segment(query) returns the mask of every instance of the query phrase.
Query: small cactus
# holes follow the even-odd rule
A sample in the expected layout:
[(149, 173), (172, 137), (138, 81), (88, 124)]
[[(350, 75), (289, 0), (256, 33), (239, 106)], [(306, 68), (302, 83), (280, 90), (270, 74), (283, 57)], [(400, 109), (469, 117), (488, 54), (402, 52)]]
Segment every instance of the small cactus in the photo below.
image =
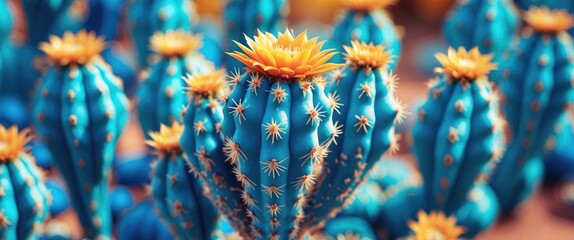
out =
[(51, 153), (55, 164), (67, 184), (74, 205), (86, 237), (110, 239), (112, 231), (110, 210), (107, 195), (109, 174), (115, 153), (115, 145), (127, 120), (127, 100), (121, 86), (121, 80), (113, 75), (110, 68), (98, 55), (104, 47), (103, 39), (81, 30), (77, 35), (67, 32), (62, 38), (52, 37), (49, 43), (42, 43), (40, 47), (48, 56), (55, 65), (48, 68), (37, 90), (33, 111), (34, 124)]
[[(518, 14), (511, 1), (512, 0), (496, 0), (492, 1), (476, 0), (458, 1), (453, 8), (446, 19), (443, 26), (444, 39), (446, 40), (447, 44), (453, 47), (464, 47), (468, 49), (477, 46), (482, 53), (492, 53), (494, 56), (494, 62), (500, 62), (502, 55), (509, 47), (515, 35), (519, 22)], [(491, 74), (490, 79), (494, 81), (499, 80)]]
[[(510, 126), (510, 139), (508, 150), (495, 170), (491, 179), (491, 184), (499, 199), (502, 211), (509, 214), (526, 198), (531, 194), (536, 184), (525, 184), (539, 182), (542, 169), (537, 167), (541, 165), (542, 158), (557, 146), (554, 144), (545, 144), (555, 132), (555, 128), (561, 128), (560, 119), (572, 105), (574, 100), (574, 49), (571, 37), (565, 32), (574, 23), (571, 16), (564, 10), (550, 10), (545, 7), (538, 8), (533, 7), (525, 14), (524, 19), (528, 25), (521, 36), (520, 41), (512, 50), (506, 65), (503, 65), (501, 87), (504, 96), (503, 109)], [(538, 179), (526, 180), (524, 172), (528, 165), (528, 169), (537, 170), (528, 174), (538, 175)], [(530, 164), (533, 160), (541, 163)]]
[(159, 130), (160, 124), (170, 124), (175, 121), (180, 122), (182, 110), (188, 104), (188, 98), (182, 90), (185, 85), (183, 78), (186, 73), (196, 74), (213, 68), (211, 64), (205, 60), (203, 56), (195, 51), (201, 47), (201, 37), (185, 32), (181, 29), (176, 31), (168, 31), (165, 33), (158, 32), (151, 37), (151, 49), (157, 53), (157, 61), (151, 64), (148, 70), (143, 70), (140, 74), (140, 85), (136, 93), (136, 101), (140, 122), (148, 140), (149, 138), (148, 132)]
[(133, 0), (128, 4), (129, 11), (127, 19), (128, 28), (131, 33), (136, 52), (139, 67), (142, 68), (148, 66), (148, 56), (152, 53), (148, 47), (150, 37), (158, 32), (164, 33), (170, 30), (175, 30), (180, 29), (186, 32), (190, 32), (197, 21), (197, 18), (193, 1), (181, 0)]
[(492, 55), (481, 55), (477, 47), (467, 52), (462, 46), (457, 51), (452, 48), (448, 49), (448, 55), (437, 54), (437, 58), (443, 67), (435, 70), (440, 75), (429, 83), (429, 96), (427, 100), (418, 112), (418, 119), (413, 130), (413, 147), (424, 181), (424, 188), (425, 210), (442, 211), (449, 215), (454, 213), (466, 200), (466, 196), (472, 187), (474, 182), (486, 165), (499, 159), (503, 155), (505, 142), (503, 135), (504, 120), (500, 116), (497, 98), (497, 93), (493, 91), (487, 75), (497, 66), (490, 62)]
[(304, 218), (303, 209), (307, 201), (307, 193), (315, 184), (314, 168), (321, 165), (328, 153), (328, 149), (334, 138), (336, 131), (331, 120), (332, 112), (328, 98), (324, 91), (325, 79), (318, 75), (337, 68), (340, 64), (326, 63), (336, 53), (331, 50), (320, 50), (325, 42), (318, 42), (316, 38), (308, 39), (305, 32), (295, 36), (287, 30), (275, 36), (269, 32), (260, 34), (252, 39), (246, 37), (249, 47), (236, 43), (243, 51), (229, 54), (247, 66), (248, 73), (244, 75), (236, 74), (232, 81), (235, 85), (231, 93), (224, 96), (222, 131), (226, 139), (226, 154), (232, 164), (236, 164), (235, 173), (244, 190), (242, 197), (247, 207), (247, 214), (251, 221), (251, 235), (257, 239), (280, 239), (295, 238), (302, 235), (301, 223)]
[(391, 54), (380, 45), (369, 44), (352, 41), (350, 46), (345, 46), (347, 60), (348, 64), (340, 71), (333, 73), (334, 79), (328, 86), (326, 91), (329, 95), (328, 106), (333, 113), (333, 119), (339, 136), (336, 141), (329, 149), (330, 153), (325, 159), (322, 171), (317, 180), (317, 186), (312, 193), (313, 198), (307, 209), (306, 215), (310, 218), (305, 221), (306, 225), (320, 227), (328, 217), (333, 217), (347, 205), (355, 189), (363, 181), (366, 174), (389, 148), (392, 153), (398, 149), (398, 139), (394, 133), (394, 122), (400, 122), (404, 114), (404, 107), (394, 96), (398, 78), (388, 71), (387, 67), (391, 62)]
[(173, 234), (181, 239), (209, 239), (211, 235), (216, 229), (215, 227), (219, 217), (217, 211), (213, 205), (205, 196), (210, 196), (209, 190), (203, 187), (204, 183), (193, 175), (198, 173), (193, 172), (185, 157), (180, 145), (180, 141), (183, 131), (183, 126), (176, 122), (170, 127), (162, 125), (159, 132), (152, 132), (151, 135), (152, 140), (146, 142), (157, 151), (157, 159), (154, 163), (154, 167), (152, 181), (152, 195), (159, 210), (160, 216), (169, 226)]
[[(390, 50), (392, 56), (396, 57), (395, 61), (388, 64), (388, 68), (393, 70), (398, 62), (401, 51), (401, 35), (391, 19), (388, 13), (384, 11), (385, 7), (395, 2), (395, 0), (343, 0), (342, 2), (346, 9), (342, 19), (335, 24), (332, 40), (336, 47), (342, 52), (342, 46), (348, 46), (354, 40), (370, 43), (371, 42), (377, 45), (381, 44), (385, 49)], [(342, 60), (336, 57), (334, 61), (339, 62)]]
[(27, 151), (26, 145), (32, 138), (28, 135), (29, 129), (20, 131), (14, 126), (7, 129), (0, 124), (0, 179), (3, 179), (0, 183), (0, 238), (5, 239), (38, 239), (38, 234), (42, 231), (43, 223), (48, 214), (49, 208), (49, 199), (50, 195), (46, 187), (43, 182), (41, 173), (34, 163), (34, 159)]
[[(286, 16), (288, 12), (287, 0), (231, 0), (226, 3), (224, 14), (227, 36), (225, 46), (228, 52), (232, 52), (241, 50), (234, 42), (235, 40), (244, 45), (248, 44), (244, 39), (244, 34), (251, 36), (258, 33), (256, 31), (277, 32), (283, 20)], [(230, 55), (225, 58), (226, 68), (232, 70), (239, 69), (244, 66)]]
[(432, 212), (429, 214), (423, 211), (418, 212), (418, 217), (417, 221), (410, 221), (408, 224), (414, 234), (410, 237), (407, 237), (407, 239), (412, 240), (426, 240), (433, 239), (456, 240), (465, 232), (464, 228), (456, 225), (456, 217), (446, 217), (443, 212)]
[(208, 196), (221, 213), (226, 216), (237, 231), (244, 237), (249, 237), (249, 231), (247, 217), (241, 200), (241, 186), (234, 174), (234, 165), (230, 164), (223, 151), (225, 147), (221, 131), (221, 122), (223, 118), (223, 112), (221, 104), (217, 101), (217, 97), (226, 89), (226, 83), (224, 79), (224, 70), (219, 70), (187, 76), (184, 80), (187, 84), (187, 92), (189, 96), (190, 102), (185, 111), (183, 122), (185, 127), (181, 140), (181, 146), (186, 155), (192, 169), (202, 181), (206, 183), (211, 195)]

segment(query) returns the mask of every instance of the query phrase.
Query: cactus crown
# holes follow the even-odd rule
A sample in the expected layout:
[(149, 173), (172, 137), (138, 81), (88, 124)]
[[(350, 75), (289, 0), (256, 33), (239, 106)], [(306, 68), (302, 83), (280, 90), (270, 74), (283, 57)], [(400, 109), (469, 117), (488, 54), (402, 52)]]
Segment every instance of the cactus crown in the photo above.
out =
[(264, 33), (258, 31), (258, 35), (251, 39), (245, 36), (249, 48), (238, 42), (234, 41), (245, 53), (239, 52), (227, 53), (231, 56), (246, 65), (249, 71), (258, 73), (271, 78), (276, 78), (288, 81), (306, 79), (332, 70), (341, 66), (342, 64), (326, 63), (337, 53), (332, 49), (321, 50), (324, 41), (319, 42), (317, 37), (308, 40), (306, 31), (294, 37), (291, 31), (287, 30), (283, 33), (278, 33), (277, 37), (268, 32)]
[(423, 211), (419, 211), (418, 216), (418, 222), (413, 221), (409, 221), (408, 226), (413, 231), (414, 235), (411, 239), (416, 240), (437, 239), (450, 240), (454, 240), (458, 239), (460, 235), (464, 233), (465, 231), (463, 227), (456, 226), (456, 217), (449, 217), (447, 218), (443, 212), (432, 212), (428, 215)]
[(565, 10), (550, 10), (548, 7), (545, 6), (541, 7), (531, 7), (524, 15), (524, 19), (528, 25), (538, 32), (550, 34), (555, 34), (567, 30), (574, 25), (574, 18)]
[(357, 11), (362, 11), (367, 12), (372, 10), (384, 8), (395, 3), (397, 1), (395, 0), (342, 0), (342, 5), (347, 8)]
[(435, 68), (435, 72), (449, 75), (451, 78), (459, 80), (463, 79), (470, 80), (477, 80), (482, 79), (486, 80), (488, 73), (492, 70), (496, 69), (496, 64), (491, 62), (492, 56), (491, 54), (481, 55), (477, 47), (475, 47), (468, 51), (463, 47), (459, 47), (457, 52), (451, 47), (448, 48), (448, 55), (440, 53), (436, 54), (435, 56), (442, 66), (442, 68)]
[(171, 127), (161, 124), (159, 132), (149, 132), (151, 139), (145, 142), (149, 145), (154, 148), (161, 154), (167, 154), (181, 151), (180, 140), (182, 134), (184, 129), (184, 126), (176, 122), (174, 122)]
[(360, 67), (375, 68), (386, 68), (388, 64), (392, 62), (391, 52), (386, 50), (382, 45), (374, 45), (372, 42), (368, 44), (364, 42), (360, 42), (356, 40), (351, 40), (351, 46), (343, 46), (346, 52), (344, 55), (347, 61), (351, 63)]
[(186, 91), (188, 95), (192, 96), (207, 97), (217, 97), (219, 93), (223, 91), (223, 90), (226, 85), (224, 80), (225, 70), (221, 69), (219, 70), (215, 70), (202, 73), (190, 74), (183, 78), (187, 85)]
[(49, 42), (40, 43), (39, 48), (46, 53), (47, 56), (56, 64), (61, 66), (74, 65), (84, 65), (88, 63), (93, 59), (98, 56), (105, 47), (104, 39), (101, 37), (97, 37), (94, 32), (89, 32), (82, 30), (76, 34), (69, 32), (64, 33), (63, 37), (51, 36)]
[(183, 30), (180, 29), (175, 31), (171, 30), (164, 33), (160, 32), (156, 32), (153, 36), (150, 37), (151, 46), (151, 50), (152, 50), (166, 57), (177, 57), (184, 56), (188, 54), (197, 50), (202, 47), (202, 37), (199, 35), (194, 35)]
[(29, 129), (25, 129), (19, 132), (17, 127), (13, 126), (7, 129), (4, 126), (0, 125), (0, 163), (4, 163), (6, 162), (15, 160), (19, 154), (28, 150), (25, 146), (32, 138), (32, 137), (28, 135), (30, 131)]

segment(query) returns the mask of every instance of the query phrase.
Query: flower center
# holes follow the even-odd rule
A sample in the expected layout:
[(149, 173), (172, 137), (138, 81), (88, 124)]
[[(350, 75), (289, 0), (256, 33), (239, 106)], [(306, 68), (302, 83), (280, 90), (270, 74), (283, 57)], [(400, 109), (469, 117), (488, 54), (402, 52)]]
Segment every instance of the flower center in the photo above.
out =
[(8, 142), (1, 140), (0, 141), (0, 152), (1, 152), (8, 149)]
[(445, 240), (446, 238), (444, 234), (442, 232), (435, 228), (430, 228), (427, 232), (427, 239), (430, 240)]
[(476, 62), (474, 60), (470, 59), (462, 58), (464, 59), (460, 59), (459, 64), (462, 68), (468, 68), (466, 69), (475, 68), (476, 66)]

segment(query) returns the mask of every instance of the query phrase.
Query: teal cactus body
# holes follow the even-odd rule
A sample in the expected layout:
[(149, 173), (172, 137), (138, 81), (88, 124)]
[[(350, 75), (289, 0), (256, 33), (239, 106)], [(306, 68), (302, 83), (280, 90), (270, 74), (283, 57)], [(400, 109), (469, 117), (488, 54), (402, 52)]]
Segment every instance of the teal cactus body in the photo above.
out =
[(197, 18), (193, 1), (179, 0), (133, 0), (129, 5), (129, 11), (127, 20), (128, 28), (132, 36), (132, 40), (134, 44), (136, 52), (139, 67), (142, 68), (148, 66), (148, 56), (152, 53), (149, 47), (149, 38), (158, 31), (164, 33), (170, 30), (182, 29), (184, 31), (188, 32), (192, 30)]
[(249, 237), (248, 219), (244, 210), (245, 206), (241, 200), (241, 186), (234, 174), (234, 166), (228, 160), (223, 151), (225, 147), (223, 137), (221, 133), (221, 122), (223, 118), (223, 109), (216, 97), (225, 89), (224, 70), (220, 70), (189, 76), (185, 79), (188, 85), (188, 91), (190, 102), (185, 111), (183, 122), (185, 127), (180, 142), (192, 169), (207, 187), (209, 193), (208, 197), (225, 217), (229, 219), (232, 226), (244, 237)]
[(376, 236), (376, 232), (368, 222), (364, 219), (357, 217), (346, 216), (344, 217), (339, 217), (329, 221), (326, 225), (318, 235), (321, 235), (316, 239), (353, 239), (370, 240), (381, 239)]
[(480, 56), (478, 49), (474, 48), (467, 53), (463, 48), (459, 48), (458, 53), (451, 47), (448, 57), (460, 61), (472, 61), (475, 67), (465, 72), (459, 69), (457, 63), (446, 59), (446, 55), (436, 55), (444, 68), (438, 71), (445, 73), (440, 75), (430, 84), (429, 97), (418, 112), (418, 120), (413, 129), (413, 147), (424, 181), (424, 186), (425, 211), (442, 211), (449, 215), (454, 213), (465, 201), (466, 196), (472, 187), (475, 180), (489, 163), (498, 159), (504, 150), (503, 127), (503, 122), (500, 118), (496, 93), (492, 90), (486, 74), (496, 66), (489, 62), (489, 56)]
[(27, 136), (29, 131), (25, 130), (21, 132), (14, 126), (7, 129), (0, 125), (0, 180), (0, 222), (0, 238), (7, 239), (38, 239), (38, 235), (42, 230), (42, 225), (49, 212), (49, 203), (48, 199), (50, 194), (48, 190), (42, 181), (40, 171), (34, 163), (34, 158), (26, 152), (25, 146), (31, 137)]
[[(244, 36), (251, 36), (257, 34), (257, 31), (270, 32), (277, 32), (288, 12), (287, 0), (231, 0), (226, 3), (224, 14), (226, 28), (227, 32), (226, 41), (224, 46), (227, 52), (231, 52), (241, 50), (233, 41), (237, 41), (245, 45), (246, 43)], [(244, 65), (230, 56), (225, 56), (225, 67), (230, 70), (241, 69)]]
[(511, 139), (507, 151), (502, 160), (495, 170), (491, 179), (491, 184), (500, 201), (502, 212), (511, 213), (522, 201), (528, 197), (539, 180), (542, 173), (542, 158), (557, 146), (555, 141), (546, 142), (555, 134), (556, 129), (563, 129), (560, 119), (566, 114), (565, 110), (574, 102), (574, 65), (572, 61), (574, 54), (574, 49), (571, 37), (560, 29), (551, 32), (552, 28), (557, 27), (556, 23), (549, 29), (537, 24), (535, 17), (543, 17), (551, 14), (558, 17), (562, 16), (569, 17), (565, 12), (556, 12), (543, 8), (535, 8), (528, 11), (526, 20), (534, 29), (526, 30), (522, 36), (518, 45), (513, 48), (506, 65), (503, 65), (503, 77), (501, 87), (504, 97), (504, 112), (509, 122)]
[[(484, 0), (473, 0), (469, 1), (458, 1), (445, 21), (443, 27), (444, 38), (450, 47), (464, 47), (468, 49), (477, 46), (481, 52), (494, 54), (494, 62), (500, 62), (503, 53), (508, 50), (515, 35), (519, 22), (518, 14), (511, 1), (512, 0), (496, 0), (492, 1)], [(496, 81), (499, 80), (491, 75), (490, 79)]]
[(467, 196), (467, 200), (461, 208), (457, 211), (455, 215), (457, 219), (457, 225), (466, 227), (466, 231), (462, 237), (472, 239), (481, 232), (485, 231), (492, 227), (495, 223), (499, 214), (500, 207), (496, 195), (487, 183), (476, 183)]
[(204, 187), (204, 183), (194, 175), (199, 173), (194, 172), (187, 161), (181, 148), (179, 142), (183, 129), (178, 123), (174, 123), (171, 128), (162, 125), (160, 132), (152, 133), (152, 140), (150, 144), (156, 149), (158, 156), (154, 166), (152, 181), (152, 194), (161, 217), (168, 225), (174, 235), (181, 239), (210, 239), (211, 235), (216, 229), (216, 225), (219, 217), (214, 205), (204, 196), (209, 196), (209, 189)]
[(188, 74), (196, 74), (213, 68), (212, 64), (206, 61), (203, 55), (194, 51), (201, 46), (201, 41), (199, 37), (177, 30), (179, 31), (169, 31), (165, 34), (159, 33), (151, 38), (152, 44), (152, 49), (157, 52), (157, 56), (158, 60), (151, 65), (148, 70), (144, 70), (140, 76), (140, 85), (136, 93), (136, 101), (139, 119), (142, 127), (147, 138), (149, 132), (159, 130), (160, 124), (170, 124), (175, 121), (181, 122), (181, 114), (188, 102), (188, 98), (183, 90), (185, 83), (182, 78)]
[[(363, 181), (366, 174), (389, 148), (393, 151), (398, 147), (394, 131), (394, 121), (399, 121), (403, 113), (401, 103), (393, 97), (398, 78), (387, 70), (387, 66), (390, 62), (391, 55), (380, 46), (369, 45), (353, 41), (351, 47), (346, 47), (348, 64), (339, 72), (334, 73), (334, 80), (328, 86), (326, 90), (330, 97), (329, 102), (333, 116), (333, 122), (337, 125), (342, 125), (340, 134), (335, 143), (331, 145), (329, 154), (325, 159), (322, 173), (318, 178), (318, 186), (312, 194), (313, 198), (308, 207), (306, 214), (309, 218), (306, 223), (310, 226), (317, 226), (328, 217), (333, 217), (348, 203), (356, 188)], [(371, 56), (374, 62), (367, 62)]]
[[(396, 57), (394, 62), (389, 64), (388, 68), (393, 70), (398, 62), (401, 51), (401, 36), (398, 30), (390, 18), (389, 14), (382, 9), (389, 1), (385, 0), (377, 1), (359, 1), (347, 0), (347, 9), (340, 21), (335, 24), (332, 40), (334, 45), (341, 51), (343, 51), (342, 46), (350, 45), (352, 40), (370, 43), (371, 42), (377, 45), (381, 44), (386, 49), (390, 50), (392, 55)], [(339, 62), (343, 62), (342, 58), (335, 58), (334, 61)], [(371, 4), (368, 6), (363, 6), (363, 4)]]
[[(123, 92), (120, 80), (112, 74), (110, 67), (98, 55), (103, 48), (103, 42), (94, 35), (81, 31), (77, 36), (67, 32), (62, 39), (62, 44), (54, 44), (44, 43), (41, 47), (56, 65), (48, 68), (36, 93), (33, 111), (34, 125), (50, 151), (55, 164), (67, 184), (74, 205), (86, 237), (101, 237), (105, 239), (111, 238), (111, 213), (108, 200), (108, 177), (115, 153), (115, 145), (127, 120), (127, 99)], [(67, 48), (73, 43), (82, 54), (62, 51), (62, 48)]]
[(11, 15), (9, 9), (8, 2), (5, 0), (0, 0), (0, 12), (7, 13), (0, 16), (0, 94), (9, 93), (11, 89), (8, 89), (11, 80), (13, 75), (12, 71), (13, 71), (12, 58), (14, 54), (13, 45), (10, 37), (12, 30), (12, 22)]
[[(240, 45), (245, 53), (237, 52), (230, 54), (247, 66), (250, 72), (244, 75), (237, 74), (232, 81), (235, 85), (232, 91), (224, 97), (222, 131), (226, 139), (226, 154), (236, 166), (236, 177), (241, 183), (244, 190), (243, 200), (247, 207), (247, 214), (251, 221), (251, 232), (255, 239), (291, 239), (301, 235), (301, 222), (304, 218), (303, 208), (307, 201), (307, 194), (315, 183), (314, 167), (320, 165), (327, 155), (329, 146), (333, 140), (335, 130), (331, 120), (332, 112), (328, 98), (324, 91), (324, 79), (317, 75), (339, 67), (339, 65), (326, 63), (334, 54), (329, 50), (320, 51), (324, 42), (317, 42), (316, 38), (308, 40), (305, 32), (295, 37), (288, 30), (275, 36), (270, 33), (261, 33), (253, 40), (247, 39), (253, 49)], [(260, 57), (249, 57), (256, 56), (273, 58), (273, 62), (259, 62)], [(301, 61), (305, 54), (309, 57)], [(291, 55), (295, 59), (291, 65)], [(276, 51), (274, 56), (270, 51)]]

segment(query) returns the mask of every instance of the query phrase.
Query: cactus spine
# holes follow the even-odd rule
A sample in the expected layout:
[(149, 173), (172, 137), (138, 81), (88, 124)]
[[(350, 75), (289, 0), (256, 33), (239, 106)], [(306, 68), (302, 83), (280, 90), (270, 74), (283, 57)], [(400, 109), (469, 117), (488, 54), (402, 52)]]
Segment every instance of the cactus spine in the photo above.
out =
[(307, 200), (306, 194), (315, 183), (314, 167), (320, 165), (328, 153), (328, 148), (336, 133), (331, 120), (332, 113), (328, 98), (324, 92), (324, 79), (318, 75), (339, 67), (338, 64), (326, 63), (335, 53), (330, 50), (320, 50), (324, 42), (317, 42), (317, 38), (308, 39), (305, 32), (295, 37), (287, 30), (277, 36), (267, 32), (248, 40), (249, 47), (237, 43), (244, 53), (236, 52), (229, 54), (246, 65), (249, 73), (244, 76), (237, 74), (234, 80), (235, 86), (229, 95), (224, 97), (225, 101), (222, 131), (226, 138), (226, 153), (231, 162), (237, 165), (236, 177), (242, 184), (244, 191), (243, 201), (247, 206), (247, 213), (251, 220), (252, 236), (258, 239), (290, 239), (299, 236), (300, 225), (304, 217), (303, 208)]
[[(516, 10), (510, 0), (495, 0), (493, 1), (475, 0), (469, 1), (458, 1), (445, 21), (443, 27), (444, 38), (449, 46), (456, 47), (464, 47), (468, 49), (477, 46), (482, 53), (493, 53), (495, 62), (500, 62), (502, 55), (509, 47), (518, 27), (518, 15)], [(493, 77), (491, 72), (490, 80), (497, 81), (498, 79)]]
[(67, 31), (62, 38), (52, 37), (50, 43), (42, 43), (40, 47), (55, 64), (48, 68), (36, 93), (33, 113), (35, 126), (52, 154), (55, 163), (66, 182), (75, 208), (84, 230), (84, 235), (89, 238), (111, 239), (111, 219), (107, 189), (108, 178), (115, 151), (115, 145), (127, 118), (127, 100), (121, 86), (121, 80), (113, 75), (110, 68), (98, 55), (104, 47), (103, 39), (96, 38), (95, 34), (82, 31), (75, 35)]
[(136, 94), (136, 99), (138, 112), (141, 125), (148, 138), (147, 132), (159, 130), (160, 124), (170, 124), (175, 121), (180, 122), (181, 118), (181, 112), (188, 102), (188, 98), (182, 90), (185, 86), (185, 82), (182, 78), (187, 73), (195, 74), (213, 68), (211, 64), (206, 61), (203, 56), (195, 51), (201, 47), (201, 41), (200, 37), (187, 33), (182, 30), (176, 31), (169, 31), (165, 33), (156, 33), (151, 39), (151, 46), (154, 51), (158, 53), (158, 61), (152, 64), (148, 70), (144, 70), (140, 75), (140, 79), (141, 83)]
[(17, 127), (13, 126), (7, 129), (0, 125), (0, 179), (3, 179), (0, 183), (0, 238), (7, 239), (37, 239), (42, 229), (42, 225), (48, 213), (49, 207), (48, 199), (50, 194), (43, 182), (39, 170), (35, 165), (33, 157), (27, 151), (25, 146), (32, 138), (28, 136), (29, 128), (19, 132)]
[[(251, 36), (257, 34), (257, 31), (270, 32), (277, 32), (281, 23), (288, 13), (287, 0), (230, 0), (225, 7), (224, 15), (226, 28), (228, 36), (225, 48), (228, 52), (232, 52), (242, 50), (233, 42), (236, 41), (244, 45), (248, 44), (246, 43), (244, 35)], [(230, 56), (225, 57), (226, 68), (231, 70), (240, 69), (244, 66), (241, 63)]]
[[(502, 211), (508, 213), (513, 211), (519, 203), (531, 194), (542, 173), (541, 162), (547, 152), (554, 149), (555, 145), (544, 144), (554, 132), (561, 119), (566, 113), (566, 109), (571, 106), (574, 98), (574, 50), (571, 37), (565, 32), (573, 23), (571, 17), (566, 11), (560, 10), (552, 11), (545, 7), (539, 8), (532, 7), (525, 15), (525, 20), (529, 26), (521, 36), (519, 44), (513, 48), (508, 64), (503, 66), (503, 76), (501, 88), (505, 97), (504, 111), (511, 126), (511, 140), (507, 152), (493, 174), (491, 184), (500, 200)], [(535, 176), (531, 178), (526, 176)]]
[(327, 217), (334, 217), (347, 204), (355, 189), (364, 179), (366, 174), (390, 147), (392, 152), (398, 149), (397, 139), (394, 134), (394, 123), (401, 120), (404, 107), (393, 97), (398, 78), (388, 71), (387, 67), (391, 62), (391, 53), (387, 51), (380, 45), (369, 44), (352, 41), (350, 46), (345, 46), (347, 63), (343, 70), (334, 73), (334, 81), (326, 88), (329, 95), (329, 106), (333, 112), (333, 122), (337, 125), (341, 125), (337, 144), (332, 144), (330, 148), (330, 154), (326, 157), (322, 173), (318, 179), (318, 186), (312, 194), (313, 200), (307, 209), (306, 216), (310, 217), (305, 221), (307, 225), (321, 227), (321, 221), (325, 221)]
[(237, 231), (245, 238), (249, 237), (248, 222), (241, 199), (241, 186), (233, 174), (234, 165), (230, 164), (224, 154), (224, 140), (221, 133), (221, 122), (223, 118), (223, 112), (222, 107), (216, 99), (227, 88), (224, 79), (224, 70), (219, 70), (187, 76), (186, 81), (190, 102), (185, 111), (184, 120), (185, 128), (181, 140), (181, 146), (186, 155), (192, 169), (203, 182), (207, 184), (210, 194), (207, 196), (220, 211), (226, 216)]
[(429, 97), (418, 113), (418, 120), (413, 129), (414, 142), (413, 147), (424, 181), (424, 197), (426, 204), (423, 208), (427, 211), (433, 210), (445, 212), (448, 216), (453, 214), (464, 202), (476, 178), (487, 163), (496, 160), (502, 155), (504, 148), (504, 140), (502, 136), (504, 121), (499, 116), (497, 95), (491, 88), (487, 74), (497, 66), (490, 62), (492, 55), (481, 55), (476, 47), (467, 52), (462, 46), (457, 51), (450, 48), (447, 55), (437, 53), (437, 58), (443, 67), (435, 70), (440, 75), (430, 83)]
[[(371, 42), (377, 45), (381, 44), (385, 49), (390, 50), (392, 55), (397, 57), (395, 61), (388, 64), (388, 68), (393, 70), (398, 62), (401, 51), (401, 37), (399, 32), (387, 13), (382, 9), (395, 1), (393, 0), (343, 0), (343, 4), (347, 10), (343, 17), (339, 22), (335, 24), (335, 28), (333, 33), (332, 40), (340, 51), (343, 51), (342, 46), (348, 46), (352, 40), (356, 40), (369, 43)], [(335, 61), (342, 61), (336, 58)]]
[(142, 68), (148, 65), (148, 56), (152, 53), (148, 47), (150, 37), (157, 32), (165, 33), (169, 30), (176, 30), (180, 29), (187, 32), (191, 31), (196, 21), (195, 7), (193, 1), (181, 0), (132, 0), (129, 6), (129, 10), (127, 22), (135, 47), (139, 67)]
[(207, 192), (204, 193), (203, 183), (191, 173), (190, 167), (185, 158), (179, 142), (183, 131), (183, 126), (176, 122), (170, 127), (162, 125), (159, 132), (153, 132), (150, 134), (152, 139), (147, 143), (157, 151), (158, 156), (154, 166), (152, 182), (152, 195), (160, 212), (160, 216), (170, 227), (172, 233), (181, 239), (209, 239), (218, 219), (218, 215), (215, 208), (204, 196)]

